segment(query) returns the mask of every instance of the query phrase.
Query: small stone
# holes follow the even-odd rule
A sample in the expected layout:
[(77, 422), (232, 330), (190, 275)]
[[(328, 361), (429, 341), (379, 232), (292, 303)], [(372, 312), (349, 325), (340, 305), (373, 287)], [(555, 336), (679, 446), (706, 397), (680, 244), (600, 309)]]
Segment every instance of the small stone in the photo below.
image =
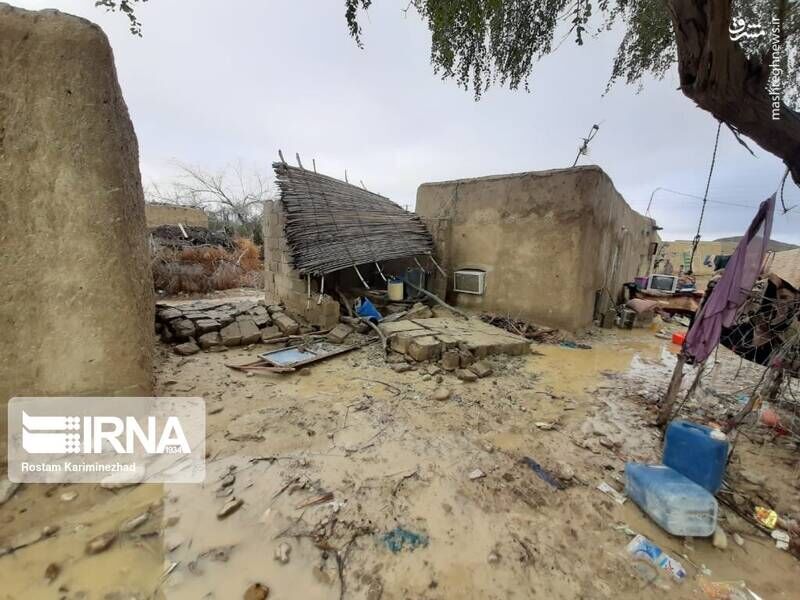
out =
[(117, 537), (117, 531), (110, 531), (95, 537), (87, 543), (85, 550), (87, 554), (93, 555), (105, 551), (113, 544)]
[(474, 372), (464, 369), (458, 369), (455, 373), (456, 377), (461, 380), (467, 382), (473, 382), (477, 380), (478, 376)]
[(124, 523), (120, 527), (120, 532), (124, 533), (128, 533), (135, 530), (143, 524), (148, 520), (150, 515), (149, 512), (145, 512), (130, 519)]
[(500, 556), (495, 552), (491, 552), (488, 556), (487, 560), (489, 564), (495, 564), (499, 562), (500, 560)]
[(397, 363), (399, 364), (395, 364), (391, 365), (391, 369), (396, 372), (399, 373), (407, 372), (407, 371), (411, 370), (412, 366), (406, 363)]
[(426, 373), (421, 376), (421, 380), (423, 381), (427, 381), (431, 380), (432, 376)]
[(448, 388), (440, 387), (435, 389), (432, 395), (432, 399), (439, 401), (445, 401), (449, 399), (451, 392)]
[(723, 550), (727, 549), (728, 546), (727, 537), (723, 529), (719, 527), (717, 527), (714, 532), (712, 539), (712, 545), (717, 548)]
[(44, 576), (46, 580), (50, 583), (58, 577), (61, 572), (61, 568), (59, 564), (55, 563), (49, 563), (45, 570)]
[(233, 485), (236, 479), (235, 474), (231, 473), (230, 473), (224, 477), (221, 481), (220, 486), (220, 488), (225, 488)]
[(244, 600), (265, 600), (269, 597), (270, 589), (266, 586), (260, 583), (255, 583), (248, 587), (244, 595)]
[(201, 348), (197, 343), (192, 340), (176, 345), (174, 349), (175, 353), (183, 356), (187, 356), (195, 354), (199, 352)]
[(65, 502), (70, 502), (74, 500), (78, 497), (78, 492), (74, 491), (64, 492), (60, 497), (61, 500)]
[(468, 350), (459, 350), (459, 363), (461, 368), (468, 368), (472, 365), (475, 360), (475, 358), (472, 353)]
[(470, 480), (476, 480), (485, 477), (485, 473), (480, 469), (474, 469), (474, 470), (470, 472), (468, 476)]
[(243, 504), (243, 500), (239, 498), (232, 498), (222, 506), (222, 507), (217, 513), (217, 519), (223, 519), (227, 517), (237, 511)]
[(733, 537), (734, 542), (739, 546), (743, 546), (744, 544), (744, 540), (738, 533), (734, 533), (732, 537)]
[(474, 363), (469, 367), (469, 370), (476, 374), (478, 378), (483, 378), (491, 375), (493, 371), (491, 365), (487, 362), (482, 360)]
[(275, 550), (274, 559), (283, 564), (287, 564), (289, 562), (291, 550), (291, 546), (287, 542), (282, 542)]

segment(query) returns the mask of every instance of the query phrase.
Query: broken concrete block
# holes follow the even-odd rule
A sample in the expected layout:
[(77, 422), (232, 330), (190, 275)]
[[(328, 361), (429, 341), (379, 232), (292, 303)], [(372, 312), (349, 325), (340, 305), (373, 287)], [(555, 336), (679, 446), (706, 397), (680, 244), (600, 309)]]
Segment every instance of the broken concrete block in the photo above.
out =
[(455, 371), (456, 377), (462, 381), (471, 382), (475, 381), (479, 378), (474, 372), (464, 369), (459, 369)]
[(409, 371), (412, 369), (412, 366), (406, 363), (398, 363), (390, 365), (390, 368), (397, 373), (401, 373)]
[(272, 324), (272, 319), (268, 315), (264, 314), (260, 314), (256, 315), (253, 315), (253, 320), (257, 327), (262, 328), (268, 326)]
[(353, 332), (353, 328), (349, 325), (342, 323), (340, 323), (331, 331), (327, 334), (326, 339), (330, 342), (335, 344), (339, 344), (343, 343), (346, 338)]
[(221, 327), (221, 325), (217, 320), (204, 318), (196, 321), (195, 325), (197, 330), (197, 335), (203, 334), (214, 331), (218, 331)]
[(236, 346), (241, 344), (242, 340), (242, 336), (240, 328), (240, 324), (237, 320), (233, 322), (219, 331), (223, 345), (228, 346)]
[(252, 318), (244, 318), (246, 319), (237, 320), (241, 335), (241, 341), (242, 345), (252, 344), (261, 340), (261, 332)]
[(195, 325), (191, 320), (184, 318), (174, 319), (170, 324), (170, 326), (177, 340), (181, 341), (193, 337), (196, 333), (196, 329)]
[(178, 345), (174, 348), (175, 353), (181, 355), (186, 356), (190, 355), (195, 354), (200, 351), (200, 348), (194, 340), (189, 341)]
[(157, 314), (158, 319), (162, 321), (168, 321), (180, 317), (184, 314), (179, 309), (171, 307), (165, 308), (158, 311)]
[(441, 342), (444, 350), (449, 350), (458, 347), (458, 339), (452, 335), (444, 334), (440, 334), (436, 335), (437, 339)]
[(218, 346), (222, 345), (222, 339), (220, 333), (217, 331), (206, 333), (198, 337), (197, 342), (199, 346), (203, 349), (209, 349)]
[(285, 336), (277, 327), (273, 326), (266, 326), (261, 332), (261, 339), (263, 343), (270, 343), (270, 340), (280, 338)]
[(276, 313), (273, 317), (274, 323), (281, 331), (285, 335), (295, 335), (299, 330), (299, 324), (294, 319), (283, 313)]
[(428, 331), (423, 329), (417, 329), (413, 331), (393, 333), (389, 339), (389, 344), (392, 350), (404, 354), (408, 354), (408, 347), (414, 339), (421, 337), (430, 337)]
[(441, 344), (434, 336), (425, 336), (415, 338), (408, 344), (407, 355), (418, 362), (438, 359), (441, 352)]
[(270, 315), (274, 317), (275, 313), (281, 313), (285, 310), (282, 306), (273, 304), (274, 305), (269, 305), (267, 308)]
[(472, 354), (469, 350), (462, 350), (458, 352), (459, 356), (459, 360), (461, 368), (467, 368), (476, 360)]
[(442, 355), (441, 366), (443, 370), (449, 371), (453, 371), (459, 368), (460, 364), (460, 357), (458, 352), (453, 350), (447, 350)]
[(483, 378), (491, 375), (493, 371), (491, 367), (488, 362), (484, 361), (479, 361), (472, 364), (469, 368), (478, 378)]

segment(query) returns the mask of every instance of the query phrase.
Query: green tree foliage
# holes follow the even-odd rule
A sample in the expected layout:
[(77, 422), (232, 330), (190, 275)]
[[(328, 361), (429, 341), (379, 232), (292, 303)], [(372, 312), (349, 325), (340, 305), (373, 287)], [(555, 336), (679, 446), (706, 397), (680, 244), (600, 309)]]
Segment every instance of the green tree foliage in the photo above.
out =
[[(677, 48), (668, 2), (664, 0), (411, 0), (410, 4), (427, 24), (431, 34), (431, 62), (436, 73), (447, 79), (452, 79), (465, 89), (472, 89), (477, 98), (494, 83), (514, 88), (527, 88), (534, 65), (542, 57), (555, 51), (562, 42), (571, 37), (575, 43), (582, 46), (587, 36), (598, 35), (615, 27), (624, 28), (624, 36), (610, 70), (609, 85), (620, 79), (628, 83), (640, 83), (649, 74), (661, 79), (676, 62)], [(786, 98), (796, 105), (800, 86), (800, 3), (789, 0), (737, 0), (732, 3), (732, 14), (742, 18), (754, 32), (758, 26), (765, 34), (758, 39), (744, 38), (739, 42), (749, 55), (767, 58), (772, 50), (770, 35), (773, 16), (780, 19), (783, 71), (787, 76), (785, 90)], [(358, 21), (359, 12), (369, 8), (372, 0), (345, 0), (347, 22), (351, 34), (361, 46), (362, 31)]]

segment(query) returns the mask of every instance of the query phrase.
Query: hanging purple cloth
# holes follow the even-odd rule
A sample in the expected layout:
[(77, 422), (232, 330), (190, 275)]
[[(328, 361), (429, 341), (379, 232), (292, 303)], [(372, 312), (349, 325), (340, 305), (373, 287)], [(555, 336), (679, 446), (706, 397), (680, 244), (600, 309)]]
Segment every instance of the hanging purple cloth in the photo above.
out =
[(706, 359), (719, 343), (722, 327), (728, 327), (732, 325), (739, 308), (746, 300), (760, 274), (770, 238), (776, 199), (774, 195), (761, 203), (755, 217), (728, 262), (723, 274), (698, 313), (686, 337), (684, 351), (690, 361), (699, 363)]

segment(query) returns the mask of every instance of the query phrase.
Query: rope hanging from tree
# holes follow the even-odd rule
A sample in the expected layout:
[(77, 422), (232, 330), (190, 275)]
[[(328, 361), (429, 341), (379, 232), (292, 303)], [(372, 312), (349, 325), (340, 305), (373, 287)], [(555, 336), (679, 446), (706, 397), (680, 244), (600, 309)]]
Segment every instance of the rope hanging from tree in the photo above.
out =
[(693, 274), (693, 267), (696, 250), (700, 240), (700, 233), (708, 198), (708, 194), (710, 187), (710, 183), (715, 165), (722, 122), (723, 121), (719, 121), (711, 163), (704, 195), (696, 234), (693, 240), (691, 256), (687, 274)]

